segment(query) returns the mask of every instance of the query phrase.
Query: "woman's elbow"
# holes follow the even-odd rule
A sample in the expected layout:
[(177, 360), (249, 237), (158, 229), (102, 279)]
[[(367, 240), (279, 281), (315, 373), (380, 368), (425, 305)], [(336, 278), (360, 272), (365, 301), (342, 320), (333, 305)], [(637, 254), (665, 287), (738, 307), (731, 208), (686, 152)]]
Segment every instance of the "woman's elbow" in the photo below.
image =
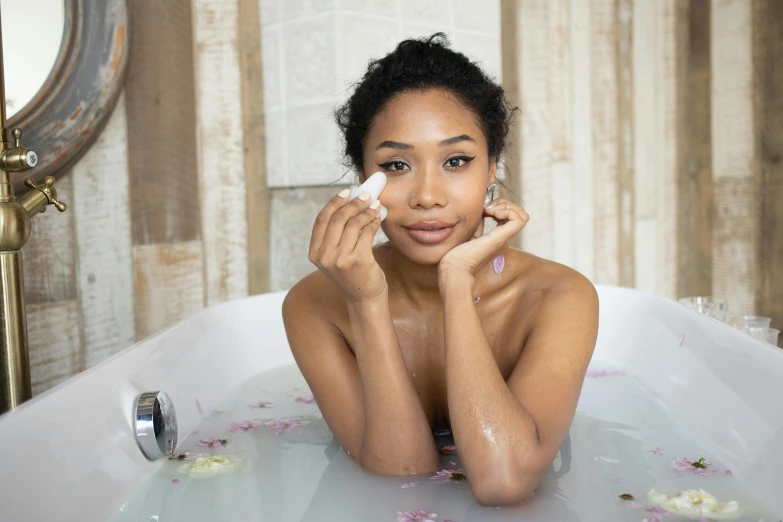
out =
[(484, 506), (491, 507), (501, 507), (518, 505), (530, 497), (538, 486), (542, 477), (539, 475), (526, 475), (522, 477), (513, 479), (505, 479), (499, 476), (489, 477), (475, 481), (471, 481), (471, 489), (478, 503)]

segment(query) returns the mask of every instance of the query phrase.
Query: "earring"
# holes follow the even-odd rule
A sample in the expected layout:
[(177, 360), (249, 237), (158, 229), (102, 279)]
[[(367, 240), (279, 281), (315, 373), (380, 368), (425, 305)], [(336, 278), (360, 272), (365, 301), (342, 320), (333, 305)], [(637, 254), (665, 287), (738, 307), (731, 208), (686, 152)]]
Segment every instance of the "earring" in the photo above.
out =
[(486, 204), (487, 204), (495, 199), (495, 193), (497, 185), (496, 183), (492, 183), (487, 189), (487, 193), (485, 197)]

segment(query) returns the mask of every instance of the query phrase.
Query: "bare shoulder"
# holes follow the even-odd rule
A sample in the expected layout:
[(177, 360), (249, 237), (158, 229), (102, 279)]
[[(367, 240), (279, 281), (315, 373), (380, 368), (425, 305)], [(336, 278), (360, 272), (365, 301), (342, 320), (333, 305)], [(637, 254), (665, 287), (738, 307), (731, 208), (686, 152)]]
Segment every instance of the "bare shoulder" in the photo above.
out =
[(520, 299), (525, 299), (525, 296), (535, 296), (536, 304), (545, 307), (562, 305), (565, 300), (588, 311), (597, 313), (598, 307), (598, 299), (596, 290), (592, 282), (577, 270), (557, 262), (536, 256), (510, 247), (505, 254), (506, 264), (514, 269), (515, 281), (519, 288)]
[(335, 286), (324, 274), (317, 270), (300, 279), (288, 292), (283, 303), (283, 313), (285, 320), (299, 324), (318, 319), (331, 321), (330, 312), (335, 307), (343, 303)]
[[(299, 281), (290, 289), (283, 303), (283, 316), (291, 324), (306, 324), (314, 320), (328, 322), (334, 330), (345, 337), (350, 334), (347, 330), (348, 318), (348, 313), (345, 300), (338, 287), (319, 270), (314, 270)], [(373, 246), (373, 252), (383, 269), (383, 258), (388, 252), (388, 243)]]

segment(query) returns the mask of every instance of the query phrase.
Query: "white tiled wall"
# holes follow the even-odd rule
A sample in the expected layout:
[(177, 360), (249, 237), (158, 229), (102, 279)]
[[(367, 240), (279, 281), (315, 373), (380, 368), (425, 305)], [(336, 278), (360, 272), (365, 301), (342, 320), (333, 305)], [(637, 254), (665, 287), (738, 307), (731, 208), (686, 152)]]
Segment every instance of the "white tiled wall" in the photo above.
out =
[[(439, 31), (446, 33), (455, 49), (478, 61), (486, 71), (500, 80), (500, 1), (494, 0), (259, 0), (261, 10), (264, 87), (267, 139), (267, 173), (269, 186), (275, 188), (315, 186), (336, 182), (346, 171), (340, 164), (341, 156), (339, 134), (332, 112), (350, 95), (350, 86), (364, 75), (369, 58), (378, 58), (391, 51), (405, 38), (427, 36)], [(346, 185), (354, 180), (350, 173), (339, 182)]]

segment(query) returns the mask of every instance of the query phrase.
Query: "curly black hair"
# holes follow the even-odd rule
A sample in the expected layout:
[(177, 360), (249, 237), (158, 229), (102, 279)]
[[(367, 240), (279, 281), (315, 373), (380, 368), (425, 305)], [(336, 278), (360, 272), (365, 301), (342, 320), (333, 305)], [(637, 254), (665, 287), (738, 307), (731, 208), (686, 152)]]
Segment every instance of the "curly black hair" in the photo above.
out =
[(486, 139), (490, 159), (499, 160), (506, 147), (506, 142), (514, 116), (519, 109), (509, 103), (502, 88), (476, 64), (463, 54), (449, 48), (450, 43), (446, 35), (440, 32), (421, 39), (408, 39), (400, 42), (394, 51), (379, 59), (370, 61), (366, 72), (361, 80), (353, 85), (354, 91), (346, 103), (335, 111), (335, 119), (343, 135), (344, 151), (344, 165), (361, 173), (363, 167), (363, 148), (365, 140), (375, 116), (393, 96), (407, 91), (422, 91), (434, 88), (448, 89), (467, 109), (474, 113)]

